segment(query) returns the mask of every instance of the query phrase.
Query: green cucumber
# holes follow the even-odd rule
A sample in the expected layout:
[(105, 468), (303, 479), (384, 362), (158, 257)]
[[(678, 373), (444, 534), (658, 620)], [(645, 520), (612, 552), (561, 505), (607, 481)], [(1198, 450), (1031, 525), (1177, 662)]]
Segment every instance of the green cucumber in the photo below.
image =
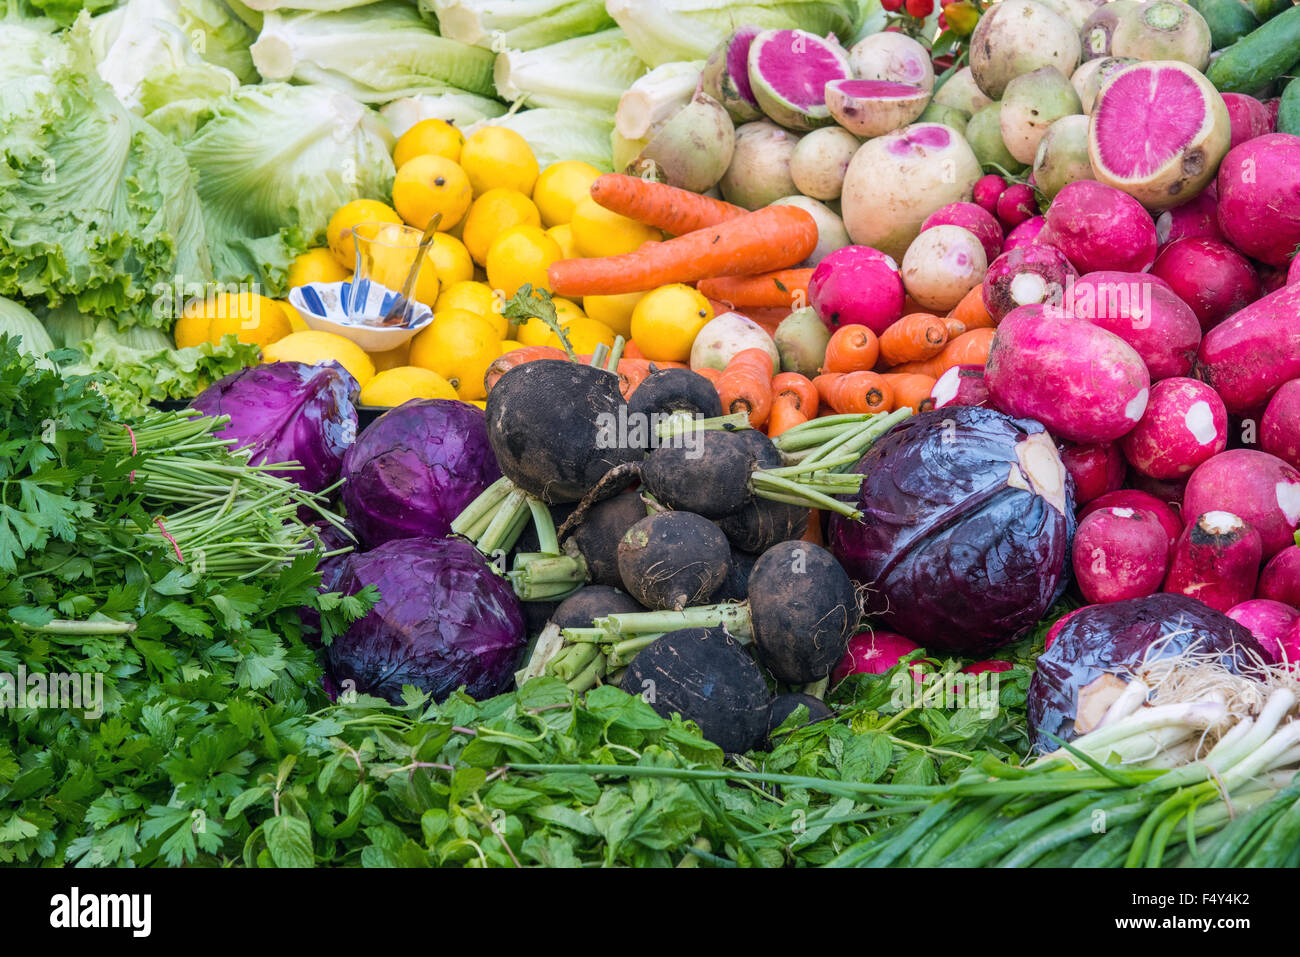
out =
[(1213, 49), (1218, 50), (1226, 48), (1259, 27), (1259, 22), (1253, 13), (1239, 0), (1187, 0), (1188, 4), (1205, 19), (1210, 29)]
[(1263, 23), (1280, 14), (1293, 5), (1294, 0), (1248, 0), (1248, 6), (1259, 22)]
[(1294, 6), (1230, 45), (1208, 68), (1206, 75), (1220, 92), (1250, 93), (1266, 86), (1285, 74), (1295, 62), (1300, 46), (1300, 6)]
[(1276, 128), (1277, 132), (1300, 136), (1300, 80), (1293, 79), (1287, 86), (1280, 99)]

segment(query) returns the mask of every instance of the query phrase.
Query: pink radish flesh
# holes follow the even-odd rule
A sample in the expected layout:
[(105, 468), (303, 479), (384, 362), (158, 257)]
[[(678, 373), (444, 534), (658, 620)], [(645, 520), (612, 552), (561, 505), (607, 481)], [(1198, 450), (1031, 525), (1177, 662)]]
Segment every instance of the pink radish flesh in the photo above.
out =
[(1183, 523), (1173, 508), (1163, 500), (1146, 492), (1130, 489), (1120, 489), (1101, 496), (1089, 503), (1077, 513), (1080, 521), (1099, 509), (1114, 507), (1146, 511), (1156, 518), (1165, 532), (1169, 548), (1172, 549), (1183, 529)]
[(1294, 542), (1293, 537), (1300, 522), (1300, 471), (1273, 455), (1249, 449), (1233, 449), (1214, 456), (1198, 466), (1189, 479), (1184, 499), (1184, 515), (1191, 516), (1219, 510), (1228, 511), (1249, 522), (1261, 538), (1264, 558), (1269, 558)]
[(1248, 260), (1225, 242), (1206, 237), (1189, 237), (1173, 242), (1162, 248), (1151, 268), (1151, 273), (1166, 281), (1174, 291), (1195, 313), (1203, 331), (1208, 331), (1224, 319), (1253, 302), (1260, 296), (1260, 284), (1256, 271)]
[(1074, 482), (1076, 506), (1080, 506), (1105, 494), (1120, 489), (1126, 472), (1124, 457), (1116, 443), (1093, 443), (1089, 444), (1070, 444), (1061, 451), (1061, 459)]
[(1255, 590), (1262, 550), (1258, 532), (1238, 515), (1216, 509), (1200, 515), (1184, 530), (1175, 547), (1164, 591), (1194, 598), (1222, 612), (1250, 598)]
[(899, 634), (883, 631), (863, 631), (850, 638), (848, 652), (832, 672), (832, 682), (837, 683), (851, 674), (882, 674), (890, 670), (904, 657), (912, 652), (920, 650), (920, 646)]
[(1271, 399), (1260, 421), (1260, 443), (1264, 451), (1276, 456), (1296, 468), (1300, 470), (1300, 379), (1293, 379), (1283, 385)]
[[(1101, 156), (1108, 169), (1128, 180), (1152, 174), (1167, 161), (1166, 150), (1180, 149), (1191, 142), (1201, 125), (1201, 117), (1198, 111), (1170, 111), (1166, 105), (1190, 98), (1200, 100), (1200, 89), (1181, 72), (1164, 71), (1156, 74), (1154, 88), (1145, 76), (1140, 83), (1129, 82), (1114, 88), (1113, 94), (1100, 102), (1105, 105), (1091, 118), (1097, 129)], [(1162, 133), (1161, 152), (1153, 154), (1151, 143), (1135, 146), (1134, 132), (1157, 127)]]
[(1076, 533), (1072, 554), (1072, 566), (1081, 591), (1088, 601), (1098, 604), (1148, 596), (1158, 591), (1165, 576), (1170, 551), (1167, 536), (1159, 521), (1146, 510), (1110, 506), (1094, 512), (1081, 522)]
[(1266, 599), (1250, 599), (1234, 606), (1226, 612), (1227, 616), (1249, 629), (1271, 658), (1273, 664), (1284, 659), (1283, 640), (1300, 617), (1300, 611), (1286, 604)]
[(984, 365), (961, 365), (950, 368), (941, 375), (932, 389), (931, 396), (935, 403), (935, 408), (966, 405), (971, 406), (982, 406), (988, 403), (988, 390), (984, 378)]
[(1062, 250), (1075, 268), (1084, 274), (1100, 270), (1117, 270), (1127, 272), (1141, 272), (1150, 266), (1155, 258), (1158, 243), (1154, 221), (1137, 200), (1113, 187), (1089, 179), (1068, 183), (1054, 198), (1045, 215), (1046, 225), (1039, 239)]
[(1124, 456), (1133, 467), (1144, 474), (1157, 479), (1179, 479), (1190, 475), (1198, 465), (1227, 448), (1227, 414), (1217, 393), (1203, 383), (1190, 378), (1172, 377), (1153, 384), (1147, 408), (1138, 424), (1121, 441)]
[(1257, 597), (1282, 602), (1300, 610), (1300, 546), (1291, 545), (1280, 551), (1267, 562), (1260, 576), (1256, 593)]

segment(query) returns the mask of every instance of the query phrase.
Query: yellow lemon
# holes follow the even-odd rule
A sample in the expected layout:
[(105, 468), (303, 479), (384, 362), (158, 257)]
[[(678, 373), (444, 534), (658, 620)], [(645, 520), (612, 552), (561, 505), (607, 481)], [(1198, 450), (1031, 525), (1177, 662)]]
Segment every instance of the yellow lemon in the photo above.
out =
[(564, 259), (582, 258), (574, 243), (572, 226), (567, 223), (551, 227), (545, 231), (560, 245)]
[(633, 252), (649, 241), (662, 239), (661, 233), (656, 229), (608, 210), (598, 204), (588, 196), (577, 203), (571, 223), (576, 248), (582, 256), (591, 257), (618, 255)]
[(342, 336), (332, 333), (320, 331), (295, 332), (262, 349), (264, 362), (293, 361), (314, 365), (333, 360), (343, 366), (357, 381), (360, 387), (364, 388), (375, 374), (374, 364), (370, 358), (357, 344)]
[(601, 175), (599, 170), (589, 164), (579, 161), (561, 161), (548, 166), (539, 176), (533, 190), (532, 197), (540, 212), (543, 224), (549, 227), (571, 222), (578, 202), (590, 195), (591, 184)]
[[(200, 340), (218, 344), (224, 335), (233, 335), (240, 342), (263, 346), (288, 336), (292, 331), (288, 317), (276, 302), (251, 292), (228, 293), (219, 292), (202, 300), (194, 300), (186, 305), (183, 315), (204, 319), (207, 323), (206, 332)], [(193, 334), (188, 327), (185, 331), (187, 339)], [(196, 324), (192, 328), (196, 330), (200, 327)]]
[(535, 155), (525, 139), (514, 131), (498, 126), (484, 126), (467, 137), (461, 151), (460, 162), (477, 197), (495, 188), (506, 188), (530, 195), (538, 178), (539, 166)]
[(633, 309), (630, 325), (632, 337), (646, 358), (651, 360), (684, 362), (688, 360), (695, 337), (703, 326), (713, 318), (713, 311), (707, 299), (692, 287), (679, 283), (662, 286), (646, 294)]
[(442, 213), (438, 231), (448, 231), (463, 218), (472, 200), (470, 183), (464, 171), (454, 162), (442, 156), (425, 154), (413, 158), (397, 170), (393, 186), (393, 206), (406, 223), (423, 231), (436, 213)]
[(556, 310), (558, 321), (562, 326), (577, 318), (585, 317), (585, 312), (575, 303), (565, 298), (553, 297), (552, 302)]
[(352, 230), (358, 223), (371, 222), (402, 223), (401, 217), (387, 204), (374, 200), (354, 200), (339, 208), (331, 218), (327, 226), (328, 245), (336, 260), (344, 269), (352, 270), (355, 264), (356, 252), (352, 237)]
[(383, 352), (372, 352), (368, 354), (373, 363), (377, 373), (392, 369), (409, 365), (409, 357), (410, 345), (409, 341), (400, 346)]
[(361, 406), (395, 407), (413, 399), (458, 399), (456, 391), (446, 379), (431, 370), (407, 365), (379, 371), (360, 392), (359, 399)]
[(437, 316), (431, 325), (416, 335), (411, 343), (410, 364), (434, 371), (449, 381), (461, 399), (479, 399), (485, 396), (484, 377), (491, 362), (500, 356), (500, 339), (491, 323), (482, 316), (463, 310), (450, 310)]
[[(562, 348), (560, 341), (551, 328), (544, 320), (536, 317), (528, 317), (519, 321), (517, 328), (517, 340), (524, 345), (531, 346), (547, 345)], [(552, 302), (556, 311), (556, 321), (562, 328), (577, 320), (586, 318), (581, 309), (571, 301), (561, 298), (553, 298)]]
[(434, 236), (432, 244), (427, 253), (428, 260), (435, 266), (440, 281), (444, 286), (471, 280), (473, 276), (474, 265), (468, 250), (460, 240), (446, 233), (439, 232)]
[(393, 155), (394, 167), (399, 168), (416, 156), (429, 154), (441, 156), (453, 162), (459, 161), (464, 139), (463, 134), (452, 124), (442, 119), (427, 119), (417, 123), (409, 129), (398, 139)]
[(450, 283), (444, 286), (435, 306), (435, 313), (453, 309), (461, 309), (485, 315), (493, 311), (496, 299), (490, 286), (485, 283), (469, 280)]
[(347, 280), (352, 276), (351, 266), (345, 268), (338, 263), (331, 249), (324, 247), (311, 249), (295, 258), (288, 271), (287, 284), (290, 288), (302, 286), (314, 282), (326, 283)]
[(481, 410), (486, 410), (486, 404), (485, 400), (472, 400), (465, 403), (475, 406)]
[(510, 228), (499, 234), (489, 247), (485, 263), (489, 283), (493, 289), (501, 289), (507, 298), (513, 297), (520, 287), (528, 283), (535, 290), (548, 288), (547, 271), (550, 265), (563, 257), (558, 244), (539, 227), (522, 225)]
[(507, 340), (509, 339), (501, 341), (501, 354), (503, 355), (509, 352), (525, 347), (523, 343), (513, 340)]
[(590, 295), (583, 298), (583, 308), (586, 314), (612, 328), (616, 333), (631, 339), (631, 319), (633, 311), (638, 302), (644, 297), (645, 293), (637, 292), (618, 295)]
[(276, 300), (277, 304), (282, 310), (289, 322), (291, 332), (309, 331), (309, 326), (291, 303), (286, 300)]
[[(607, 347), (613, 347), (615, 334), (609, 327), (586, 316), (579, 316), (562, 324), (574, 351), (577, 355), (591, 355), (599, 344), (603, 344)], [(563, 348), (558, 336), (552, 333), (550, 339), (542, 344)]]
[[(355, 229), (364, 269), (371, 280), (397, 292), (403, 288), (415, 259), (421, 238), (420, 232), (414, 228), (398, 224), (359, 224)], [(416, 300), (431, 307), (436, 303), (440, 288), (440, 278), (435, 262), (429, 255), (421, 263), (413, 295)]]
[(490, 190), (474, 200), (466, 217), (463, 241), (475, 263), (481, 266), (485, 265), (488, 248), (500, 233), (513, 226), (522, 225), (540, 226), (540, 216), (535, 205), (524, 193), (503, 188)]
[(177, 320), (172, 331), (175, 344), (178, 349), (182, 349), (192, 347), (208, 341), (207, 337), (210, 325), (210, 321), (201, 309), (192, 309), (187, 305), (181, 315)]

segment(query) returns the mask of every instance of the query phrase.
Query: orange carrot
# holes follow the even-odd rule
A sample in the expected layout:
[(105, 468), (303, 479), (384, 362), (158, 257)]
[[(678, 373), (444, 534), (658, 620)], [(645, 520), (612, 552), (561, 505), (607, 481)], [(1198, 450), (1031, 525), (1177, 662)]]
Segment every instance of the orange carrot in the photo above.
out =
[(792, 398), (792, 394), (788, 393), (774, 397), (767, 423), (767, 434), (770, 438), (774, 438), (790, 428), (808, 421), (809, 417), (800, 410), (796, 399)]
[(701, 229), (632, 253), (606, 257), (559, 260), (549, 267), (548, 276), (551, 293), (562, 296), (609, 295), (650, 290), (669, 283), (688, 283), (715, 276), (746, 275), (787, 268), (807, 258), (816, 245), (818, 234), (815, 221), (804, 209), (779, 205), (766, 207), (718, 225)]
[(876, 335), (869, 327), (859, 324), (841, 326), (831, 337), (827, 345), (822, 370), (829, 373), (844, 373), (858, 371), (869, 371), (876, 365), (879, 355), (879, 342)]
[(959, 319), (949, 314), (945, 319), (948, 340), (954, 339), (968, 330), (964, 323)]
[(597, 204), (609, 210), (677, 236), (744, 216), (747, 211), (741, 207), (682, 189), (629, 175), (610, 173), (598, 177), (590, 186), (590, 194)]
[(716, 386), (718, 381), (722, 374), (722, 371), (711, 367), (702, 367), (693, 371), (706, 378)]
[(991, 328), (997, 326), (984, 303), (982, 286), (977, 285), (969, 291), (949, 314), (949, 318), (959, 321), (964, 327), (963, 332), (978, 328)]
[(889, 410), (893, 401), (893, 391), (891, 386), (880, 374), (868, 371), (856, 371), (845, 373), (832, 373), (819, 375), (813, 381), (819, 392), (823, 403), (836, 413), (875, 413)]
[[(665, 361), (653, 361), (642, 358), (631, 358), (623, 357), (618, 364), (618, 374), (620, 378), (620, 392), (626, 400), (653, 370), (661, 370), (669, 368), (689, 368), (684, 363)], [(579, 357), (581, 361), (587, 362), (588, 357)]]
[(928, 360), (941, 353), (948, 341), (946, 322), (928, 313), (913, 313), (904, 316), (890, 325), (881, 335), (879, 341), (880, 361), (887, 366), (894, 366), (907, 362)]
[(811, 418), (817, 415), (820, 395), (811, 380), (801, 374), (793, 372), (781, 372), (773, 377), (772, 386), (774, 397), (779, 397), (789, 395), (806, 417)]
[(919, 373), (937, 378), (954, 365), (983, 365), (987, 362), (988, 354), (996, 331), (991, 328), (979, 328), (964, 333), (948, 343), (942, 352), (930, 360), (918, 362), (910, 362), (894, 367), (889, 371), (897, 373)]
[(807, 286), (813, 272), (812, 268), (794, 268), (775, 271), (753, 276), (707, 278), (700, 281), (697, 288), (706, 297), (740, 307), (778, 307), (791, 308), (797, 303), (801, 305), (807, 302)]
[(801, 539), (818, 545), (822, 545), (824, 541), (822, 533), (821, 518), (821, 514), (820, 510), (814, 509), (810, 511), (806, 529)]
[(562, 349), (546, 346), (532, 346), (515, 349), (500, 356), (490, 364), (485, 375), (485, 391), (490, 392), (502, 375), (516, 366), (537, 359), (567, 359), (567, 355)]
[(624, 358), (641, 359), (645, 359), (646, 357), (634, 340), (628, 339), (624, 348)]
[(936, 380), (929, 376), (917, 373), (886, 373), (882, 376), (892, 387), (894, 396), (890, 411), (894, 411), (903, 407), (910, 407), (915, 414), (932, 409), (934, 404), (931, 394)]
[(772, 408), (772, 358), (764, 349), (751, 348), (736, 353), (716, 383), (724, 414), (742, 412), (748, 413), (750, 427), (758, 428), (765, 424)]

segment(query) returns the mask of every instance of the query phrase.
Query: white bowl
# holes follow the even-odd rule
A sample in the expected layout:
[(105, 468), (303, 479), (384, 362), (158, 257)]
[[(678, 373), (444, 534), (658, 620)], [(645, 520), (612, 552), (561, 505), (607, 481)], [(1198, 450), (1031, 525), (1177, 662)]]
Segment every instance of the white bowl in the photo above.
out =
[(335, 333), (351, 340), (367, 352), (383, 352), (400, 347), (433, 321), (433, 312), (428, 306), (415, 301), (411, 301), (411, 313), (405, 325), (385, 326), (367, 325), (360, 316), (383, 316), (399, 293), (381, 285), (364, 281), (362, 289), (366, 300), (349, 314), (351, 282), (347, 280), (339, 282), (313, 283), (290, 289), (289, 301), (311, 329)]

